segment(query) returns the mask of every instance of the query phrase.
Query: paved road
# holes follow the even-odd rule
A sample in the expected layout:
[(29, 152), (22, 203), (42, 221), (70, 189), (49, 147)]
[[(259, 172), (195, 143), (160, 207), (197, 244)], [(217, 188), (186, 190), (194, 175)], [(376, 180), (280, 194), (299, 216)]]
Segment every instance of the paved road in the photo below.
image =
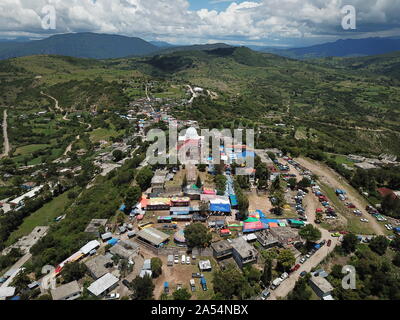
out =
[(4, 147), (4, 152), (1, 156), (0, 154), (0, 158), (7, 157), (10, 151), (10, 147), (9, 143), (8, 134), (7, 115), (7, 110), (4, 110), (3, 115), (3, 123), (2, 125), (3, 129)]
[(5, 282), (0, 286), (3, 288), (8, 287), (12, 282), (19, 272), (19, 269), (33, 256), (29, 253), (19, 259), (9, 270), (16, 270), (12, 276)]

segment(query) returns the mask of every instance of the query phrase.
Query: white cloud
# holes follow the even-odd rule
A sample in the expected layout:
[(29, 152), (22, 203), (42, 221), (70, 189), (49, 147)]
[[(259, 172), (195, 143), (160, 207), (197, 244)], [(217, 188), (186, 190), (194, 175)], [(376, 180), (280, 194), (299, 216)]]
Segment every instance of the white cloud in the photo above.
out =
[[(214, 2), (231, 2), (225, 10), (221, 11), (210, 10), (206, 8), (191, 12), (188, 0), (0, 0), (0, 36), (24, 34), (49, 34), (42, 30), (40, 20), (42, 7), (50, 2), (55, 6), (57, 15), (57, 29), (55, 33), (89, 31), (93, 32), (114, 33), (148, 38), (169, 39), (183, 39), (178, 41), (193, 42), (194, 39), (205, 42), (209, 39), (232, 41), (278, 39), (302, 37), (309, 38), (354, 37), (361, 37), (363, 32), (370, 34), (374, 31), (390, 33), (400, 27), (400, 9), (399, 0), (251, 0), (239, 3), (228, 0), (214, 0)], [(347, 33), (340, 29), (342, 15), (339, 10), (346, 4), (354, 5), (358, 14), (358, 32)]]

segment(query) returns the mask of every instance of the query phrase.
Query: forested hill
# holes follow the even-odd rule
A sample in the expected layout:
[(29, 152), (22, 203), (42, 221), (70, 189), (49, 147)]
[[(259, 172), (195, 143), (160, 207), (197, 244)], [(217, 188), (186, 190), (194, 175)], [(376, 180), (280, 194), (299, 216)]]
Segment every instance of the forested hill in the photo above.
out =
[(24, 42), (6, 42), (0, 43), (0, 59), (6, 59), (16, 57), (44, 54), (60, 55), (84, 58), (104, 59), (109, 58), (117, 58), (136, 55), (146, 55), (160, 50), (160, 48), (142, 39), (115, 35), (88, 33), (77, 33), (75, 34), (65, 34), (52, 36), (47, 39)]

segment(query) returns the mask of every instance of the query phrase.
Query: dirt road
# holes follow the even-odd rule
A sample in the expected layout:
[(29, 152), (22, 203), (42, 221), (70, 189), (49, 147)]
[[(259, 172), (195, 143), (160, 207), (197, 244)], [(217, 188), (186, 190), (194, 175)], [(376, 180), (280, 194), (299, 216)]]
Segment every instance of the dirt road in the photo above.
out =
[(64, 111), (59, 105), (59, 101), (55, 98), (49, 95), (44, 93), (41, 91), (40, 93), (45, 96), (51, 99), (55, 102), (55, 110), (57, 110), (61, 112), (65, 112)]
[(10, 150), (10, 146), (8, 137), (8, 133), (7, 116), (7, 110), (4, 110), (3, 115), (3, 123), (2, 125), (3, 129), (4, 147), (4, 153), (0, 155), (0, 158), (7, 157), (9, 154)]
[[(295, 160), (318, 176), (321, 181), (329, 186), (334, 189), (342, 189), (346, 191), (348, 196), (349, 202), (351, 202), (362, 212), (365, 217), (369, 216), (365, 209), (367, 204), (368, 204), (366, 200), (362, 198), (356, 190), (346, 182), (344, 178), (325, 165), (310, 159), (300, 158)], [(369, 224), (376, 234), (381, 235), (385, 234), (382, 228), (379, 224), (375, 219), (369, 219)]]
[(331, 235), (328, 230), (322, 228), (317, 224), (315, 224), (315, 214), (316, 210), (319, 206), (319, 203), (314, 194), (310, 193), (305, 197), (303, 204), (306, 210), (306, 214), (309, 222), (320, 230), (322, 236), (321, 240), (330, 240), (333, 242), (329, 248), (326, 244), (320, 249), (309, 259), (295, 272), (291, 274), (289, 278), (284, 281), (278, 288), (271, 292), (270, 300), (274, 300), (285, 297), (292, 291), (300, 277), (300, 273), (304, 271), (310, 272), (312, 268), (313, 268), (320, 264), (334, 249), (339, 243), (339, 239), (331, 237)]

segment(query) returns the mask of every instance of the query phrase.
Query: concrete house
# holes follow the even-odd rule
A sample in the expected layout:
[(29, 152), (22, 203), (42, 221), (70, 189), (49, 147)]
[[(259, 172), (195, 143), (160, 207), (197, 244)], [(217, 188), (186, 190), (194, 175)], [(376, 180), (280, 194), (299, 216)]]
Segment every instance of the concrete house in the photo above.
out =
[(77, 281), (73, 281), (73, 282), (68, 283), (59, 287), (55, 289), (51, 290), (51, 293), (53, 300), (74, 300), (80, 297), (81, 295), (81, 289)]
[(234, 259), (240, 268), (243, 268), (245, 265), (253, 263), (257, 261), (258, 254), (257, 250), (242, 237), (240, 237), (233, 240), (232, 239), (233, 257)]
[(322, 277), (318, 276), (313, 276), (310, 280), (310, 285), (311, 287), (317, 295), (319, 297), (322, 299), (326, 297), (331, 296), (332, 292), (334, 289), (330, 283), (329, 282), (329, 281)]
[(226, 240), (220, 240), (222, 241), (215, 242), (211, 244), (211, 247), (213, 251), (213, 255), (215, 259), (220, 260), (226, 259), (232, 257), (232, 255), (233, 249), (231, 244)]

